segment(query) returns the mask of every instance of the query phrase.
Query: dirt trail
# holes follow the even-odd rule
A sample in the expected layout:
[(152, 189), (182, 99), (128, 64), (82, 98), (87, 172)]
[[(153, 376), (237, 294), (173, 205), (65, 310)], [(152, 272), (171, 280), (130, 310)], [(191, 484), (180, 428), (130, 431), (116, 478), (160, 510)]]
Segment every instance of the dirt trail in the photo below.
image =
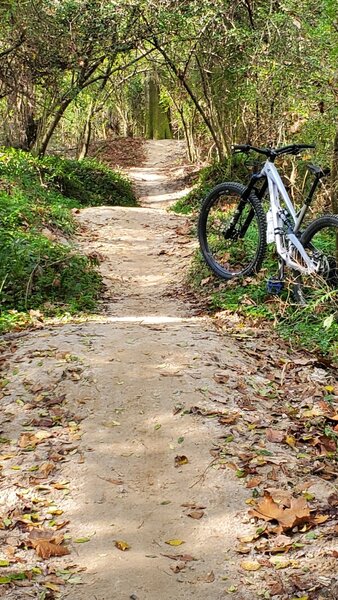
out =
[[(239, 600), (258, 598), (253, 590), (260, 588), (260, 573), (241, 573), (238, 555), (234, 551), (238, 536), (253, 530), (245, 515), (245, 501), (253, 492), (242, 485), (234, 470), (215, 469), (210, 451), (220, 435), (220, 428), (214, 420), (184, 413), (193, 406), (224, 409), (230, 413), (238, 409), (240, 382), (249, 378), (253, 389), (262, 383), (255, 357), (244, 353), (235, 338), (221, 336), (209, 320), (195, 315), (193, 309), (176, 291), (195, 245), (184, 237), (186, 219), (166, 212), (162, 206), (180, 193), (180, 184), (165, 173), (176, 159), (182, 160), (182, 147), (172, 142), (149, 143), (147, 164), (132, 173), (142, 200), (143, 208), (87, 208), (78, 216), (83, 229), (79, 242), (87, 251), (99, 253), (104, 259), (101, 266), (107, 287), (103, 313), (91, 321), (46, 328), (31, 333), (18, 342), (3, 400), (5, 404), (4, 436), (17, 439), (31, 415), (38, 416), (40, 429), (46, 430), (46, 411), (39, 403), (45, 396), (53, 409), (53, 398), (59, 398), (59, 415), (68, 425), (26, 454), (6, 461), (3, 473), (14, 483), (18, 473), (10, 467), (15, 463), (35, 485), (29, 467), (45, 461), (56, 468), (48, 478), (49, 491), (39, 491), (64, 513), (59, 519), (68, 520), (71, 555), (49, 560), (55, 566), (77, 565), (85, 569), (81, 575), (82, 585), (60, 585), (50, 578), (58, 590), (45, 598), (67, 598), (71, 600), (193, 600), (235, 598)], [(22, 587), (5, 593), (4, 597), (10, 599), (38, 597), (38, 591)], [(215, 375), (220, 369), (228, 373), (229, 385), (221, 390)], [(169, 554), (185, 554), (187, 561), (182, 563), (168, 558)], [(117, 540), (128, 542), (130, 549), (123, 552), (114, 545)], [(15, 489), (5, 498), (9, 504), (16, 500)], [(54, 482), (63, 482), (67, 491), (53, 488)], [(165, 542), (179, 540), (185, 543), (174, 547)], [(24, 497), (27, 505), (32, 499), (29, 494)]]

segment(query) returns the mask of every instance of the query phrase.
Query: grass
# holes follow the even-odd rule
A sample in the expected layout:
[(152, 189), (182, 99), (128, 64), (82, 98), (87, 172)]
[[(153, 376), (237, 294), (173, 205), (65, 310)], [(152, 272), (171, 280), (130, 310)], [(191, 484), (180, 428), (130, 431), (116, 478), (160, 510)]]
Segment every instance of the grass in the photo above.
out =
[(90, 205), (109, 204), (136, 205), (129, 180), (92, 160), (85, 161), (65, 160), (53, 156), (40, 160), (27, 153), (13, 149), (3, 148), (0, 153), (0, 331), (23, 327), (31, 322), (34, 311), (49, 316), (95, 310), (100, 293), (102, 282), (95, 263), (90, 259), (80, 254), (71, 241), (71, 235), (76, 231), (76, 224), (70, 209)]
[(292, 298), (291, 289), (292, 282), (287, 283), (281, 296), (274, 296), (268, 293), (266, 284), (268, 278), (276, 274), (277, 262), (273, 254), (269, 253), (261, 271), (257, 276), (243, 279), (236, 279), (226, 282), (215, 277), (208, 268), (198, 250), (193, 260), (189, 275), (189, 283), (198, 295), (203, 297), (207, 302), (210, 312), (225, 311), (230, 314), (239, 316), (243, 322), (252, 325), (259, 326), (264, 322), (269, 322), (281, 337), (288, 341), (292, 347), (306, 349), (312, 352), (318, 353), (333, 360), (338, 360), (338, 306), (337, 291), (334, 299), (331, 292), (330, 302), (324, 295), (305, 306), (301, 306), (294, 303)]

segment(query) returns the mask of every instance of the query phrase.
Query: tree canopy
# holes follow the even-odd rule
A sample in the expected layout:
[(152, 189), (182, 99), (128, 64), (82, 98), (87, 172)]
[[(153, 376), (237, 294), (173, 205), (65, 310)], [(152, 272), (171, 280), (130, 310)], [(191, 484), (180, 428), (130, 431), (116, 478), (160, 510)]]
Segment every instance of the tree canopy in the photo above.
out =
[(336, 69), (338, 27), (334, 0), (269, 0), (208, 0), (202, 3), (198, 0), (166, 0), (156, 1), (130, 0), (8, 0), (1, 4), (0, 75), (0, 107), (2, 119), (1, 141), (43, 155), (51, 144), (73, 144), (84, 155), (88, 136), (123, 135), (147, 135), (153, 137), (186, 136), (191, 159), (209, 150), (220, 157), (228, 156), (232, 143), (240, 141), (277, 144), (291, 138), (301, 137), (305, 141), (318, 141), (321, 155), (332, 149), (337, 113), (338, 82)]

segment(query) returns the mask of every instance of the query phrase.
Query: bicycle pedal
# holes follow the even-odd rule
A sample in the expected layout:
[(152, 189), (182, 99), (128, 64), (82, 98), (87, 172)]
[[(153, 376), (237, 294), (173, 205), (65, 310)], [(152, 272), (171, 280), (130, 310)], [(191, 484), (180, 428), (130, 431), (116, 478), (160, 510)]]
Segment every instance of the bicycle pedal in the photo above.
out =
[(277, 278), (269, 278), (267, 281), (267, 289), (268, 293), (273, 295), (277, 295), (281, 294), (281, 293), (284, 288), (284, 282), (281, 280)]

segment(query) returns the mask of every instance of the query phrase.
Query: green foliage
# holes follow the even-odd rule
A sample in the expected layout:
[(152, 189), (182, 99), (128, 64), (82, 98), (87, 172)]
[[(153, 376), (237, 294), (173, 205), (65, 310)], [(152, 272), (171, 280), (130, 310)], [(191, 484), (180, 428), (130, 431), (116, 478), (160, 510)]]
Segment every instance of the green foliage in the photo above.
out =
[(132, 190), (131, 183), (119, 172), (113, 171), (101, 163), (93, 159), (85, 159), (81, 161), (63, 159), (53, 156), (43, 158), (40, 162), (42, 164), (45, 175), (52, 184), (65, 196), (79, 202), (81, 206), (115, 205), (124, 206), (136, 206), (137, 202)]
[[(135, 205), (135, 199), (131, 191), (130, 183), (120, 175), (94, 161), (79, 162), (52, 157), (39, 160), (28, 153), (11, 149), (2, 149), (0, 156), (0, 329), (20, 325), (27, 320), (27, 311), (39, 309), (48, 314), (54, 314), (66, 310), (70, 312), (95, 309), (97, 299), (101, 286), (101, 278), (91, 260), (79, 254), (73, 247), (68, 236), (74, 232), (76, 227), (70, 208), (93, 204), (112, 204)], [(60, 192), (68, 193), (68, 198)]]
[(291, 291), (287, 286), (281, 297), (269, 295), (266, 288), (266, 282), (269, 276), (276, 272), (276, 263), (273, 256), (269, 254), (264, 268), (256, 278), (236, 279), (229, 282), (225, 282), (213, 276), (207, 267), (200, 253), (197, 252), (193, 261), (189, 277), (190, 283), (200, 296), (201, 292), (208, 301), (211, 311), (225, 310), (230, 313), (239, 315), (251, 323), (257, 324), (262, 321), (268, 321), (273, 324), (280, 336), (289, 341), (293, 347), (300, 347), (329, 356), (334, 359), (338, 360), (338, 322), (336, 318), (335, 307), (323, 297), (322, 302), (311, 303), (306, 306), (296, 305), (292, 300)]
[(45, 236), (38, 233), (3, 228), (0, 233), (1, 263), (0, 270), (1, 292), (1, 310), (15, 309), (21, 311), (40, 308), (48, 302), (48, 309), (62, 305), (69, 305), (74, 310), (89, 310), (95, 308), (95, 300), (100, 288), (100, 276), (93, 268), (89, 260), (73, 251), (70, 247), (49, 241)]
[(244, 155), (235, 155), (221, 161), (216, 161), (211, 164), (201, 169), (195, 187), (183, 198), (177, 201), (171, 208), (172, 211), (184, 214), (188, 214), (199, 210), (202, 202), (209, 192), (217, 185), (225, 181), (236, 181), (240, 182), (247, 181), (253, 166), (252, 160), (248, 160)]

